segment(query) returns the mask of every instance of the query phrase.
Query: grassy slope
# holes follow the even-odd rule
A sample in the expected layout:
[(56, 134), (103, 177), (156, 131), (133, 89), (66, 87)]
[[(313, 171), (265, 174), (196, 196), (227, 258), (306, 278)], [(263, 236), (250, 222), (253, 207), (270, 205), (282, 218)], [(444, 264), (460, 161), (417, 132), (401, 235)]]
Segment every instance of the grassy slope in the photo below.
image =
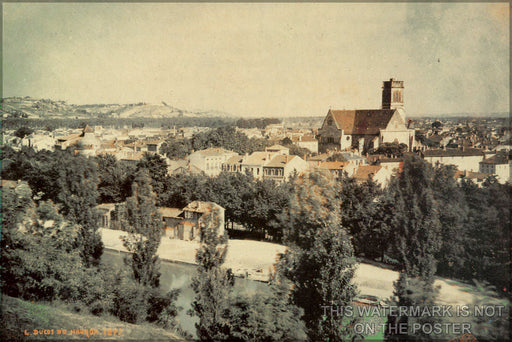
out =
[[(99, 317), (87, 314), (74, 313), (48, 304), (34, 303), (2, 295), (0, 340), (7, 341), (15, 341), (41, 339), (52, 340), (87, 339), (91, 340), (98, 339), (109, 339), (121, 341), (129, 339), (142, 340), (170, 340), (179, 341), (184, 340), (177, 335), (149, 324), (136, 325), (122, 322), (112, 317)], [(98, 335), (88, 336), (84, 334), (70, 335), (71, 329), (93, 329), (98, 331)], [(53, 328), (53, 335), (34, 335), (34, 329), (46, 329), (49, 334)], [(117, 329), (117, 336), (108, 336), (108, 329)], [(58, 329), (67, 329), (67, 335), (57, 334)], [(29, 335), (25, 336), (25, 330)]]

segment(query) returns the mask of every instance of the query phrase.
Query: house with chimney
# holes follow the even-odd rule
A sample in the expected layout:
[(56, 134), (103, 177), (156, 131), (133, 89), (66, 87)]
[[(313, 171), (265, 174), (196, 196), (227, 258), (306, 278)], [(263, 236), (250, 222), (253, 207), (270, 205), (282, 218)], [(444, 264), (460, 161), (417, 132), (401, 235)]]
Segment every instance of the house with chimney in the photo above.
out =
[(411, 150), (414, 144), (414, 129), (408, 128), (408, 123), (405, 118), (403, 91), (404, 91), (404, 82), (395, 80), (392, 78), (388, 81), (383, 82), (382, 99), (382, 109), (329, 110), (318, 133), (319, 147), (319, 152), (349, 150), (356, 150), (362, 154), (371, 149), (376, 149), (384, 142), (404, 144)]

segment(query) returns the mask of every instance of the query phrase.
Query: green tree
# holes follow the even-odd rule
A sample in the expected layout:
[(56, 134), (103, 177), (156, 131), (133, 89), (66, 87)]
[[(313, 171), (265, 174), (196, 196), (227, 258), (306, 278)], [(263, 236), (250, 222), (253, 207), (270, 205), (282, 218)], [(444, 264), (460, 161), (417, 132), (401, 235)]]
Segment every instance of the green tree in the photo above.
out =
[(198, 265), (197, 273), (192, 280), (191, 286), (196, 295), (189, 314), (198, 317), (199, 321), (196, 325), (197, 335), (199, 339), (203, 341), (220, 340), (227, 340), (230, 336), (229, 309), (232, 290), (234, 283), (233, 275), (230, 269), (226, 269), (222, 267), (226, 257), (227, 249), (227, 236), (219, 236), (217, 228), (220, 219), (219, 213), (214, 210), (211, 214), (210, 218), (202, 228), (201, 237), (202, 242), (196, 256), (196, 261)]
[(163, 223), (162, 219), (156, 208), (156, 195), (152, 192), (151, 180), (146, 170), (142, 170), (137, 174), (132, 187), (132, 197), (128, 198), (126, 202), (126, 209), (123, 215), (123, 224), (126, 231), (130, 233), (123, 241), (124, 246), (132, 253), (131, 258), (126, 258), (126, 262), (131, 266), (135, 280), (144, 286), (149, 286), (155, 288), (159, 286), (159, 280), (160, 276), (157, 252), (161, 240)]
[(304, 323), (300, 318), (304, 312), (290, 302), (290, 285), (288, 281), (274, 279), (269, 283), (269, 294), (264, 296), (258, 295), (254, 295), (251, 297), (240, 295), (235, 297), (230, 304), (229, 319), (231, 327), (229, 341), (293, 341), (304, 340), (306, 337), (304, 333)]
[(289, 207), (284, 211), (280, 221), (285, 233), (285, 244), (290, 247), (285, 254), (280, 267), (283, 271), (285, 277), (291, 280), (294, 285), (292, 292), (293, 302), (299, 307), (303, 309), (307, 335), (310, 340), (343, 340), (349, 338), (352, 333), (349, 328), (350, 323), (344, 315), (324, 317), (322, 306), (345, 306), (350, 305), (356, 293), (356, 287), (352, 282), (356, 266), (356, 262), (353, 253), (353, 248), (345, 228), (340, 225), (339, 201), (336, 197), (339, 192), (339, 186), (322, 174), (316, 173), (297, 179), (294, 190), (291, 195)]
[(14, 132), (14, 135), (19, 138), (23, 139), (24, 138), (28, 135), (32, 134), (34, 132), (31, 128), (23, 126), (24, 127), (21, 127)]
[(100, 236), (98, 232), (98, 221), (95, 207), (97, 203), (98, 195), (97, 187), (98, 183), (97, 170), (94, 162), (81, 156), (70, 157), (65, 154), (60, 154), (55, 161), (58, 172), (58, 178), (56, 182), (58, 189), (57, 202), (61, 204), (61, 213), (69, 220), (79, 225), (81, 253), (85, 266), (98, 265), (103, 251), (103, 244)]
[(165, 161), (162, 157), (157, 154), (151, 153), (144, 153), (143, 158), (138, 162), (137, 167), (137, 171), (140, 171), (142, 169), (146, 169), (151, 179), (151, 184), (154, 192), (160, 197), (165, 191), (165, 186), (168, 172), (167, 165)]
[(96, 157), (99, 180), (98, 190), (99, 194), (99, 203), (118, 203), (123, 201), (130, 196), (131, 188), (131, 184), (133, 181), (135, 170), (128, 165), (121, 164), (112, 154), (104, 154)]
[(466, 238), (466, 231), (464, 226), (468, 213), (468, 209), (463, 191), (456, 181), (454, 176), (455, 172), (455, 167), (451, 165), (441, 165), (439, 164), (434, 167), (434, 174), (432, 183), (434, 196), (439, 209), (439, 219), (441, 226), (441, 246), (436, 255), (438, 261), (437, 272), (440, 276), (455, 277), (460, 275), (459, 270), (463, 269), (465, 265), (464, 254), (464, 241)]
[(401, 270), (411, 278), (418, 277), (428, 282), (433, 281), (437, 263), (435, 256), (440, 246), (440, 231), (439, 210), (434, 199), (432, 184), (433, 175), (432, 168), (429, 164), (418, 158), (405, 158), (402, 172), (390, 182), (389, 189), (393, 198), (395, 215), (393, 220), (394, 232), (394, 239), (393, 244), (395, 255), (399, 263)]
[[(394, 290), (395, 299), (392, 305), (419, 309), (419, 312), (426, 310), (431, 313), (432, 308), (436, 305), (435, 301), (439, 292), (439, 287), (432, 286), (432, 283), (423, 280), (419, 277), (409, 277), (404, 273), (400, 273), (398, 280), (394, 282), (395, 292)], [(385, 331), (386, 341), (418, 341), (443, 340), (447, 337), (442, 334), (427, 334), (421, 329), (413, 331), (413, 327), (418, 324), (423, 326), (428, 324), (432, 326), (436, 324), (443, 323), (444, 318), (439, 315), (413, 315), (391, 316), (390, 313)]]
[[(374, 243), (382, 241), (373, 233), (378, 233), (378, 224), (369, 221), (375, 221), (375, 217), (379, 212), (375, 200), (380, 195), (381, 191), (378, 185), (372, 179), (360, 184), (352, 177), (344, 176), (341, 180), (341, 191), (339, 195), (341, 203), (341, 226), (347, 228), (353, 238), (353, 243), (356, 254), (363, 254), (370, 258), (375, 257), (382, 254), (383, 247), (377, 249)], [(375, 236), (377, 241), (372, 241)]]

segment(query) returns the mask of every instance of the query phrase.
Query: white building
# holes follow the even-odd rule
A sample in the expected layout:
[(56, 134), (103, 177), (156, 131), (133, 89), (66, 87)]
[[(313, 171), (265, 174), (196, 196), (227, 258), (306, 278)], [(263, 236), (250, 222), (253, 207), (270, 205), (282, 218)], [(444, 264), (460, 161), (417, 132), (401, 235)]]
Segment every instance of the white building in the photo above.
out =
[(500, 183), (503, 183), (512, 181), (511, 169), (512, 163), (508, 154), (501, 153), (493, 156), (487, 159), (483, 160), (479, 163), (479, 171), (486, 174), (495, 175), (497, 179)]
[(230, 158), (237, 155), (235, 152), (226, 150), (222, 148), (209, 148), (204, 150), (194, 152), (189, 155), (188, 158), (190, 166), (199, 169), (209, 176), (217, 176), (222, 170), (222, 165)]
[(455, 165), (459, 171), (468, 171), (479, 172), (479, 163), (483, 160), (485, 155), (484, 151), (479, 149), (468, 148), (466, 149), (443, 149), (427, 150), (423, 152), (424, 159), (434, 165), (438, 162), (441, 164), (450, 165)]

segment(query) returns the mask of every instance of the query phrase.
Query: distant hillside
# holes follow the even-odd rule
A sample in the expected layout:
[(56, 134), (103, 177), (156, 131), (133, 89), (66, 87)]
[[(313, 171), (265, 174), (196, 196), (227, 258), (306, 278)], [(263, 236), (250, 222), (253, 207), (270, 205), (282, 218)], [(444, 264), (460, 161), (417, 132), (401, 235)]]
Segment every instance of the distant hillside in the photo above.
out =
[(99, 104), (77, 105), (69, 104), (64, 101), (56, 101), (48, 99), (36, 99), (28, 97), (12, 97), (2, 99), (0, 113), (3, 117), (48, 118), (76, 118), (85, 119), (93, 117), (114, 118), (162, 118), (185, 117), (233, 117), (228, 113), (213, 110), (207, 111), (191, 111), (174, 107), (163, 102), (156, 104), (143, 103), (129, 104)]
[[(72, 312), (46, 304), (30, 302), (2, 295), (1, 312), (2, 325), (0, 329), (0, 340), (7, 341), (46, 340), (60, 340), (64, 341), (78, 339), (95, 340), (99, 339), (128, 340), (153, 340), (184, 341), (181, 337), (168, 331), (147, 323), (138, 325), (121, 322), (114, 318), (108, 319), (87, 314), (81, 314)], [(70, 335), (71, 331), (76, 329), (91, 330), (97, 329), (99, 335), (88, 335), (82, 334)], [(118, 336), (108, 336), (109, 329), (117, 329)], [(34, 336), (34, 329), (45, 329), (47, 334), (43, 330), (41, 335)], [(67, 330), (66, 335), (58, 334), (58, 330)]]

